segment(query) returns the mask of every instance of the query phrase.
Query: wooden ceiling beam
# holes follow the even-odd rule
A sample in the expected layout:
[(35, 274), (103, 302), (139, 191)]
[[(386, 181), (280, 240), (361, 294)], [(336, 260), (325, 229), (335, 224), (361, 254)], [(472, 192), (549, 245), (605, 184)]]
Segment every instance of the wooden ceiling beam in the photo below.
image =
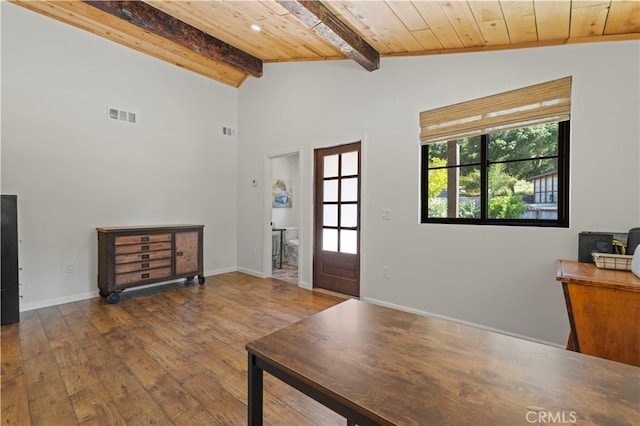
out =
[(317, 34), (332, 44), (342, 52), (369, 71), (374, 71), (380, 67), (380, 57), (378, 52), (361, 37), (335, 15), (325, 6), (320, 1), (314, 0), (301, 0), (297, 1), (287, 0), (277, 0), (278, 3), (299, 19)]
[(261, 77), (263, 73), (261, 60), (171, 16), (141, 1), (117, 1), (83, 0), (83, 2), (104, 12), (112, 15), (149, 32), (164, 38), (209, 58), (229, 65), (255, 77)]

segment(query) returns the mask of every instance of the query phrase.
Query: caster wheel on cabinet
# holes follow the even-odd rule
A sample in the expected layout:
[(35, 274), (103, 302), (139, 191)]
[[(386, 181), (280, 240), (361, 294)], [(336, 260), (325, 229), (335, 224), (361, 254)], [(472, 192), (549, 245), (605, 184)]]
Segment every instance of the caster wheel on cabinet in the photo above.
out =
[(187, 282), (192, 282), (194, 278), (194, 276), (190, 276), (186, 278)]
[(99, 295), (102, 297), (107, 297), (108, 295), (109, 294), (101, 289), (99, 289)]
[(204, 284), (206, 280), (204, 276), (199, 276), (198, 281), (200, 285)]
[(107, 299), (109, 304), (116, 304), (120, 301), (120, 297), (119, 293), (110, 293)]

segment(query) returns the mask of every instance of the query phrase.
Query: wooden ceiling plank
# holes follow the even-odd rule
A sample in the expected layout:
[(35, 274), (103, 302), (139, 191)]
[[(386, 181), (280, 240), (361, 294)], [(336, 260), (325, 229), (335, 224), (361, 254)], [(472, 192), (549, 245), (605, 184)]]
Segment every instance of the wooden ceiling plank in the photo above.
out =
[[(254, 56), (261, 57), (256, 54), (255, 47), (247, 49), (247, 46), (252, 46), (252, 38), (246, 38), (250, 30), (249, 25), (240, 25), (237, 21), (244, 18), (244, 16), (236, 14), (235, 3), (214, 1), (185, 2), (181, 1), (146, 1), (152, 6), (194, 27), (242, 50)], [(220, 19), (219, 16), (228, 16), (233, 15), (235, 19)], [(250, 16), (245, 19), (251, 19)]]
[(475, 1), (468, 2), (484, 40), (484, 44), (489, 46), (508, 44), (510, 43), (509, 35), (503, 13), (499, 1)]
[(501, 5), (509, 33), (511, 43), (525, 43), (538, 41), (535, 11), (532, 0), (524, 1), (501, 0)]
[(385, 0), (385, 2), (388, 6), (398, 17), (410, 32), (424, 30), (429, 28), (424, 19), (417, 11), (413, 3), (409, 1), (401, 1)]
[[(137, 50), (173, 64), (177, 65), (226, 84), (237, 87), (245, 80), (248, 74), (243, 71), (224, 62), (218, 61), (209, 57), (159, 36), (104, 12), (96, 8), (86, 8), (86, 16), (90, 21), (90, 31), (116, 42), (120, 42), (127, 39), (134, 39), (138, 46)], [(53, 3), (71, 6), (83, 4), (79, 1), (67, 2), (59, 2), (54, 0)], [(106, 29), (100, 33), (95, 29), (99, 28), (106, 23)]]
[(629, 1), (612, 1), (605, 26), (604, 34), (609, 35), (631, 33), (640, 33), (640, 1), (634, 0)]
[(328, 2), (324, 5), (336, 15), (340, 16), (343, 21), (360, 34), (368, 41), (370, 45), (381, 54), (386, 53), (390, 51), (390, 46), (388, 40), (379, 34), (375, 32), (367, 22), (363, 22), (364, 17), (351, 7), (358, 3), (347, 1), (342, 1), (338, 2)]
[[(534, 48), (572, 44), (607, 42), (634, 40), (640, 40), (640, 34), (617, 34), (613, 35), (609, 35), (586, 37), (582, 37), (566, 39), (541, 41), (526, 42), (513, 44), (494, 46), (484, 46), (460, 48), (455, 49), (449, 48), (445, 49), (425, 51), (420, 54), (425, 55), (434, 55), (479, 52), (499, 51), (506, 50), (519, 49)], [(399, 54), (388, 54), (384, 57), (392, 57), (415, 56), (415, 54), (397, 53)]]
[(125, 0), (121, 1), (81, 0), (87, 4), (121, 19), (182, 46), (193, 50), (212, 59), (229, 64), (255, 77), (262, 77), (262, 61), (255, 57), (207, 34), (143, 2)]
[(14, 3), (36, 12), (104, 38), (167, 62), (236, 88), (246, 79), (247, 74), (240, 71), (228, 65), (214, 61), (187, 49), (144, 31), (132, 25), (90, 7), (80, 1), (24, 1), (10, 0)]
[(465, 47), (480, 46), (484, 46), (485, 42), (479, 29), (468, 3), (463, 1), (440, 1), (441, 6), (459, 37)]
[[(411, 27), (417, 30), (429, 28), (411, 2), (383, 1), (355, 1), (347, 3), (351, 16), (359, 16), (358, 21), (370, 29), (371, 33), (376, 34), (377, 38), (383, 41), (385, 46), (384, 51), (400, 51), (413, 52), (423, 50), (422, 46), (411, 32)], [(413, 11), (414, 19), (409, 18)]]
[[(213, 1), (184, 2), (178, 1), (151, 1), (154, 7), (246, 52), (263, 60), (276, 61), (314, 60), (321, 59), (343, 59), (347, 57), (327, 41), (317, 36), (314, 32), (274, 1), (233, 1), (229, 2)], [(262, 27), (259, 32), (250, 28), (253, 23)], [(232, 19), (220, 19), (221, 16), (228, 16)], [(309, 57), (311, 51), (319, 52)], [(305, 46), (312, 46), (313, 50), (308, 50)]]
[(413, 35), (423, 48), (425, 51), (442, 49), (442, 45), (431, 29), (426, 29), (422, 30), (412, 31)]
[(342, 52), (354, 60), (369, 71), (373, 71), (379, 68), (380, 64), (379, 53), (363, 39), (318, 1), (313, 0), (295, 1), (279, 0), (278, 2), (318, 34), (336, 46)]
[[(274, 17), (258, 24), (263, 28), (258, 35), (266, 37), (278, 43), (280, 49), (284, 51), (291, 51), (290, 56), (293, 61), (299, 60), (334, 59), (344, 59), (348, 57), (342, 52), (331, 42), (321, 37), (304, 23), (300, 21), (297, 17), (287, 12), (287, 15), (278, 15), (274, 14)], [(253, 4), (265, 5), (265, 2), (240, 2), (246, 7)], [(318, 53), (309, 56), (313, 50)], [(270, 8), (268, 13), (273, 13)], [(267, 6), (260, 6), (265, 9)]]
[(539, 40), (554, 40), (567, 39), (569, 36), (569, 28), (571, 16), (571, 0), (555, 1), (535, 0), (534, 5), (538, 37)]
[(605, 24), (609, 10), (610, 2), (593, 1), (572, 2), (570, 29), (570, 37), (582, 37), (599, 36), (604, 33)]
[(439, 3), (434, 1), (414, 1), (414, 5), (445, 50), (448, 49), (456, 49), (463, 48), (464, 46), (453, 26), (451, 24), (447, 16), (442, 9)]
[(422, 50), (442, 49), (442, 45), (429, 26), (417, 9), (414, 1), (405, 1), (385, 0), (385, 2), (401, 21), (403, 25), (407, 28), (411, 35), (417, 42), (419, 46), (407, 48), (409, 52), (416, 52)]
[(346, 1), (344, 2), (326, 2), (326, 6), (344, 22), (361, 35), (382, 55), (389, 52), (421, 50), (421, 45), (409, 31), (387, 1)]

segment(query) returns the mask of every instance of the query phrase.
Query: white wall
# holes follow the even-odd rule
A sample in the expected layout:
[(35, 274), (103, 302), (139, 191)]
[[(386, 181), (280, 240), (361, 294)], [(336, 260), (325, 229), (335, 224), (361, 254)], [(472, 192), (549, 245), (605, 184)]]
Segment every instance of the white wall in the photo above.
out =
[[(2, 102), (1, 191), (19, 196), (20, 265), (24, 268), (21, 276), (22, 310), (97, 295), (97, 226), (107, 226), (185, 223), (204, 224), (204, 270), (209, 274), (236, 269), (236, 194), (237, 138), (222, 135), (222, 125), (237, 128), (237, 90), (9, 3), (2, 2)], [(139, 124), (133, 125), (107, 119), (108, 106), (136, 112)], [(68, 262), (74, 265), (75, 273), (65, 273)]]
[[(303, 146), (303, 204), (304, 247), (299, 250), (307, 260), (301, 270), (301, 285), (311, 283), (311, 162), (313, 147), (363, 139), (362, 298), (447, 317), (559, 345), (566, 343), (569, 328), (561, 286), (555, 280), (555, 262), (557, 258), (577, 259), (578, 232), (585, 230), (608, 230), (625, 231), (640, 224), (640, 131), (637, 120), (640, 115), (640, 42), (632, 41), (452, 55), (383, 59), (380, 69), (370, 74), (351, 61), (266, 64), (263, 78), (247, 80), (239, 90), (238, 265), (244, 271), (262, 271), (264, 214), (263, 189), (250, 186), (251, 178), (261, 175), (265, 153)], [(419, 112), (471, 99), (564, 77), (573, 75), (571, 153), (571, 228), (556, 228), (419, 224)], [(391, 209), (391, 221), (380, 221), (380, 209)], [(381, 265), (390, 267), (390, 278), (382, 278)]]

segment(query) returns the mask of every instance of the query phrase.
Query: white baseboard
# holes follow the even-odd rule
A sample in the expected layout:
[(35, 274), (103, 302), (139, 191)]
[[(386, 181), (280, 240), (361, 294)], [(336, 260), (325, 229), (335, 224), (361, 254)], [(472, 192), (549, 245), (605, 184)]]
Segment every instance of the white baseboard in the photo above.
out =
[(212, 276), (219, 275), (227, 273), (239, 271), (237, 267), (229, 267), (227, 268), (223, 268), (215, 270), (209, 271), (205, 271), (204, 274), (206, 276)]
[[(99, 295), (97, 287), (95, 291), (94, 291), (67, 296), (58, 298), (48, 299), (42, 301), (26, 304), (20, 304), (19, 312), (24, 312), (47, 307), (89, 299), (100, 296)], [(239, 269), (235, 267), (231, 267), (208, 271), (204, 271), (205, 276), (213, 276), (231, 272), (235, 272)], [(155, 283), (142, 286), (132, 287), (131, 291), (153, 287), (183, 281), (183, 279), (173, 280)]]
[(303, 288), (308, 290), (312, 290), (313, 289), (310, 283), (300, 281), (298, 284), (298, 287)]
[(19, 308), (20, 312), (24, 312), (47, 307), (89, 299), (99, 296), (98, 292), (97, 290), (92, 292), (82, 293), (58, 298), (48, 299), (42, 301), (26, 304), (21, 303)]
[(565, 349), (565, 347), (557, 343), (534, 338), (527, 336), (509, 332), (502, 330), (450, 317), (432, 313), (412, 308), (366, 297), (360, 299), (362, 300), (371, 303), (399, 310), (425, 316), (433, 317), (456, 323), (504, 335), (526, 340), (558, 348)]
[(237, 271), (260, 278), (266, 278), (263, 274), (262, 272), (256, 271), (246, 268), (239, 267), (238, 266)]

